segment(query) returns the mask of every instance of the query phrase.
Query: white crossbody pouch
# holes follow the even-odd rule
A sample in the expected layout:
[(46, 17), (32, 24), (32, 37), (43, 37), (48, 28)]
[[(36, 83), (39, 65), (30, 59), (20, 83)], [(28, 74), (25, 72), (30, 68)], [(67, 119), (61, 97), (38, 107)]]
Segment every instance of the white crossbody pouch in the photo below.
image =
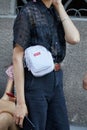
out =
[(44, 47), (40, 45), (36, 45), (34, 46), (28, 47), (25, 51), (25, 55), (24, 56), (26, 64), (27, 67), (29, 71), (31, 71), (34, 76), (38, 77), (43, 76), (51, 72), (51, 70), (52, 72), (54, 68), (54, 64), (52, 56), (50, 52), (51, 51), (49, 51)]

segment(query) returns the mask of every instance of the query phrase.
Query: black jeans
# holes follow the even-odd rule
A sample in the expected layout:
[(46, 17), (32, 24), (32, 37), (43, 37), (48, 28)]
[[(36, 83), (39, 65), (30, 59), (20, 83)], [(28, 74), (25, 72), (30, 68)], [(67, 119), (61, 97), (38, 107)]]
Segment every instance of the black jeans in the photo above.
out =
[[(25, 72), (25, 94), (26, 102), (28, 109), (29, 113), (29, 117), (34, 124), (35, 125), (35, 129), (33, 130), (69, 130), (69, 124), (67, 115), (67, 111), (66, 108), (64, 95), (63, 90), (63, 83), (62, 78), (63, 80), (63, 75), (62, 70), (60, 70), (56, 72), (54, 71), (42, 77), (34, 77), (30, 72), (26, 71)], [(27, 125), (27, 130), (29, 130), (28, 126)], [(24, 130), (26, 130), (25, 128), (24, 126)]]

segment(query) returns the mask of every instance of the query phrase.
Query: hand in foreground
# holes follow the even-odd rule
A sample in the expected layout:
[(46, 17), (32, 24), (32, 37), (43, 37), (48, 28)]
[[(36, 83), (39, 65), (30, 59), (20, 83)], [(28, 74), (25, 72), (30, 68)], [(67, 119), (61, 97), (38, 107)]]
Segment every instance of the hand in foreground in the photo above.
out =
[(15, 103), (11, 101), (2, 99), (0, 99), (0, 113), (6, 112), (12, 115), (12, 117), (15, 109)]
[(16, 107), (15, 113), (14, 114), (14, 118), (16, 125), (20, 125), (18, 126), (22, 128), (23, 126), (23, 121), (25, 116), (28, 115), (28, 112), (26, 104), (20, 104), (22, 105), (17, 104)]

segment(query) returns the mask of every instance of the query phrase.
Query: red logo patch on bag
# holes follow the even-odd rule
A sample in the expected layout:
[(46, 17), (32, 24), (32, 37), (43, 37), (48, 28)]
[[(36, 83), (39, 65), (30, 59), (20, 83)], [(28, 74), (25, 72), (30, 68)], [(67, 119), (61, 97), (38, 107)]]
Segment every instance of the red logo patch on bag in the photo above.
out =
[(34, 56), (37, 56), (41, 54), (40, 52), (36, 52), (35, 54), (34, 52)]

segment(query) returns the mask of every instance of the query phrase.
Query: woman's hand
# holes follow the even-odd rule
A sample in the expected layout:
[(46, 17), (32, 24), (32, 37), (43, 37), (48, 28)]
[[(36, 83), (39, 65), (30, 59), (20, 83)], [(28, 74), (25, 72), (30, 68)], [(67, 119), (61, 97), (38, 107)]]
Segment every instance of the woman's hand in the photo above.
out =
[(16, 125), (19, 125), (22, 129), (23, 125), (23, 121), (25, 116), (28, 115), (28, 112), (26, 104), (18, 104), (17, 103), (16, 108), (14, 115), (14, 119), (16, 123)]

